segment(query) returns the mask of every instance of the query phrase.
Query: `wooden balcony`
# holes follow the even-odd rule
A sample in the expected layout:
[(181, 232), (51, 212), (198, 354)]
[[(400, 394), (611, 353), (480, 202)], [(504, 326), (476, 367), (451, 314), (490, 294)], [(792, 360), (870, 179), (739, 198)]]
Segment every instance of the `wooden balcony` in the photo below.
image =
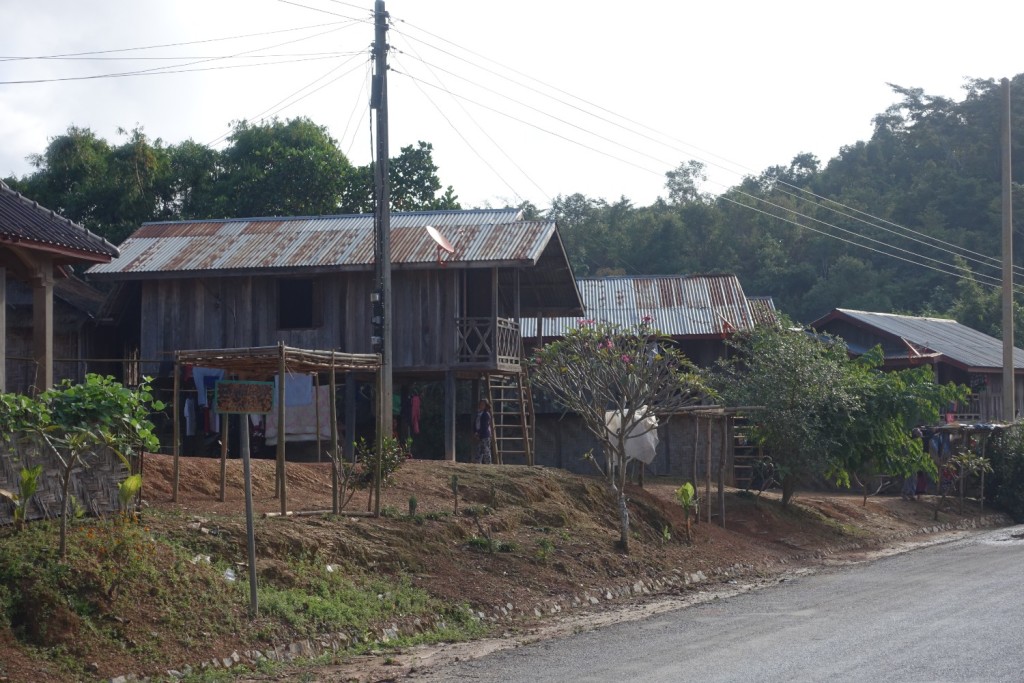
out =
[(522, 349), (522, 342), (519, 324), (513, 320), (502, 318), (460, 318), (456, 320), (457, 340), (456, 362), (459, 368), (493, 370), (500, 372), (518, 372), (520, 368)]

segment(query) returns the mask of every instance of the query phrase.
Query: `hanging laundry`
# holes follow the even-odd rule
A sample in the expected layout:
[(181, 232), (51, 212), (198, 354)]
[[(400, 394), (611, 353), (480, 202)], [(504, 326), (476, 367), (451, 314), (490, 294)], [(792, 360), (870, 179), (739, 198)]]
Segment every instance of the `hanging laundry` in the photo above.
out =
[[(285, 386), (285, 407), (292, 407), (307, 406), (313, 404), (313, 378), (311, 374), (291, 373), (286, 373)], [(278, 376), (275, 375), (274, 379), (275, 385), (274, 390), (275, 404), (276, 398), (279, 394), (278, 383)]]
[(194, 367), (192, 373), (195, 385), (198, 391), (198, 405), (202, 407), (208, 406), (208, 393), (214, 390), (217, 382), (224, 378), (224, 369)]
[(196, 400), (190, 397), (185, 400), (183, 410), (185, 422), (185, 436), (194, 436), (196, 433)]

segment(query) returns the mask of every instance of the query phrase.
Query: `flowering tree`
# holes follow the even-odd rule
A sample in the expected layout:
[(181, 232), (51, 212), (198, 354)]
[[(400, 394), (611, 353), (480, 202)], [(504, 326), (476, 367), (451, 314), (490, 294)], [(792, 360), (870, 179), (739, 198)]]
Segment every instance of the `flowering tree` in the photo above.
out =
[(537, 351), (532, 372), (533, 381), (551, 394), (566, 409), (579, 415), (587, 429), (603, 444), (603, 462), (590, 458), (604, 475), (611, 492), (617, 499), (620, 517), (620, 543), (623, 550), (629, 551), (629, 516), (625, 492), (627, 455), (626, 441), (656, 428), (658, 418), (667, 418), (682, 408), (697, 402), (706, 388), (692, 363), (663, 335), (654, 328), (652, 319), (646, 316), (641, 323), (630, 328), (586, 319), (559, 340), (548, 344)]

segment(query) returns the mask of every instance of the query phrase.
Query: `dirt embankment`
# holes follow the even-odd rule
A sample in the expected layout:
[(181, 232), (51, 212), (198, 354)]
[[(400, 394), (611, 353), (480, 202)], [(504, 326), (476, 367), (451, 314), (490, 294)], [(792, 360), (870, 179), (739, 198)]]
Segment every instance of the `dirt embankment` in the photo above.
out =
[[(725, 526), (701, 520), (687, 542), (683, 512), (672, 494), (677, 482), (648, 481), (644, 488), (630, 487), (632, 538), (629, 555), (617, 551), (617, 511), (602, 481), (542, 467), (488, 466), (412, 460), (405, 463), (381, 499), (385, 517), (371, 518), (347, 514), (264, 518), (263, 514), (281, 509), (275, 494), (273, 461), (252, 462), (259, 580), (284, 581), (288, 561), (300, 557), (316, 563), (335, 564), (354, 574), (384, 574), (401, 578), (439, 599), (468, 605), (498, 639), (483, 641), (469, 650), (467, 657), (546, 633), (644, 614), (706, 590), (732, 591), (776, 580), (780, 574), (802, 567), (855, 560), (878, 550), (978, 518), (982, 512), (969, 505), (962, 515), (952, 510), (941, 513), (939, 522), (932, 521), (932, 501), (905, 502), (897, 497), (869, 498), (865, 506), (859, 496), (806, 494), (784, 509), (770, 493), (758, 498), (733, 490), (726, 493)], [(182, 458), (178, 502), (171, 502), (172, 460), (166, 456), (146, 456), (143, 517), (156, 536), (171, 539), (201, 535), (212, 552), (231, 562), (245, 561), (244, 495), (240, 461), (228, 461), (225, 502), (219, 501), (220, 462), (214, 459)], [(332, 500), (329, 464), (288, 464), (287, 482), (288, 507), (294, 511), (330, 510)], [(394, 667), (391, 655), (334, 670), (337, 675), (367, 680), (392, 677), (435, 656), (408, 656), (406, 668)], [(253, 635), (239, 632), (223, 639), (213, 635), (204, 641), (201, 661), (168, 662), (158, 656), (162, 670), (230, 656), (236, 649), (253, 646)], [(125, 663), (113, 653), (92, 652), (101, 672)], [(367, 510), (367, 493), (357, 492), (345, 511)], [(458, 478), (458, 509), (451, 485), (453, 475)], [(274, 675), (286, 679), (300, 669), (287, 669)], [(287, 642), (287, 633), (275, 632), (276, 644)], [(6, 659), (7, 644), (0, 638), (0, 659)], [(414, 497), (416, 514), (408, 514)]]

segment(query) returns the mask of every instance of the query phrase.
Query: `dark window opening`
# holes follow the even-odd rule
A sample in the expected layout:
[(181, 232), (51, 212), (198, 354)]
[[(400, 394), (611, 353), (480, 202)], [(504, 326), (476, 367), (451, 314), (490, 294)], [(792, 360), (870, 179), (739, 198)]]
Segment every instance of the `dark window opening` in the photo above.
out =
[(313, 279), (285, 279), (277, 281), (277, 303), (278, 329), (304, 329), (313, 328), (318, 325), (316, 313), (317, 309), (316, 292)]

